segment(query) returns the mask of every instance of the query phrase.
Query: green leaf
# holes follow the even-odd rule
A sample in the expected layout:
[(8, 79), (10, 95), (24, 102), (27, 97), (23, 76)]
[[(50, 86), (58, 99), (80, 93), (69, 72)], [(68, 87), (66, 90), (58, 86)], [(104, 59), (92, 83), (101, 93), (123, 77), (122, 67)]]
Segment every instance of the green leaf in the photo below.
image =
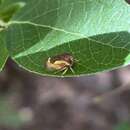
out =
[(0, 32), (0, 70), (1, 72), (3, 68), (6, 61), (8, 57), (8, 52), (6, 47), (5, 38), (5, 34), (2, 30), (2, 32)]
[(28, 70), (37, 73), (44, 75), (54, 75), (61, 76), (63, 72), (56, 73), (53, 71), (49, 71), (45, 66), (46, 61), (50, 57), (64, 53), (71, 53), (76, 60), (73, 68), (76, 74), (73, 74), (70, 69), (64, 76), (75, 76), (79, 75), (90, 74), (113, 69), (126, 65), (128, 61), (127, 55), (128, 57), (130, 50), (130, 11), (130, 6), (123, 0), (109, 0), (111, 1), (103, 0), (45, 0), (27, 0), (27, 4), (12, 20), (9, 24), (7, 39), (7, 44), (9, 52), (11, 56), (19, 65)]
[(6, 4), (6, 8), (2, 9), (2, 11), (0, 11), (0, 19), (4, 21), (4, 22), (8, 22), (18, 10), (24, 6), (26, 4), (23, 2), (18, 2), (13, 4), (8, 6)]

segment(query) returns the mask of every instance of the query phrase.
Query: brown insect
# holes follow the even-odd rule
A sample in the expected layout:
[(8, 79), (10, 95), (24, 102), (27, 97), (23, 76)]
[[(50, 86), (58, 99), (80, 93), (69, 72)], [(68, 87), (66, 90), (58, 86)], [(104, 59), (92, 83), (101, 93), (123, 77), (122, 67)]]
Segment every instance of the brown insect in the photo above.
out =
[(68, 53), (63, 53), (65, 54), (61, 54), (50, 58), (50, 56), (48, 59), (46, 63), (46, 66), (48, 70), (57, 70), (59, 73), (59, 71), (63, 71), (62, 75), (63, 74), (64, 75), (68, 70), (69, 68), (74, 74), (74, 70), (72, 68), (74, 64), (74, 59), (72, 55)]

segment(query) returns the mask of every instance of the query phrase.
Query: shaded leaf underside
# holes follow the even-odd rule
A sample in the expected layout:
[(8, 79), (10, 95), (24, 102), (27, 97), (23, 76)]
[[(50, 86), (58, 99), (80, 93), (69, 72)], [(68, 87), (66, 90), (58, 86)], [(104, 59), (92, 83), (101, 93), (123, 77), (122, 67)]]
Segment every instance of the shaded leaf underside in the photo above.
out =
[[(116, 1), (112, 0), (108, 1), (104, 0), (75, 0), (54, 0), (50, 1), (46, 0), (33, 0), (29, 2), (25, 8), (15, 16), (9, 24), (10, 25), (7, 37), (7, 44), (10, 54), (15, 61), (23, 67), (31, 71), (45, 75), (55, 75), (55, 73), (51, 72), (46, 69), (45, 64), (48, 58), (49, 57), (57, 55), (64, 53), (71, 53), (76, 60), (76, 61), (73, 67), (75, 73), (74, 75), (88, 74), (95, 73), (100, 71), (109, 70), (129, 63), (128, 59), (130, 48), (130, 36), (129, 32), (130, 20), (130, 6), (125, 3), (125, 1), (120, 0)], [(74, 74), (70, 71), (66, 72), (66, 76), (70, 76)], [(61, 72), (57, 74), (57, 75), (61, 75)]]

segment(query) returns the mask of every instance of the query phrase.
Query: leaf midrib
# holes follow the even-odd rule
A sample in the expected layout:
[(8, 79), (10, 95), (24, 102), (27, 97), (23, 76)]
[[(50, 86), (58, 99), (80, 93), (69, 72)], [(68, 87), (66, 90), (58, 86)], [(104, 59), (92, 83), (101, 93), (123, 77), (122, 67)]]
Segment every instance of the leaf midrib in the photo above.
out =
[[(22, 24), (26, 24), (39, 27), (44, 28), (46, 28), (61, 32), (63, 32), (63, 33), (72, 35), (78, 37), (77, 39), (73, 40), (73, 41), (85, 38), (86, 39), (89, 41), (95, 42), (101, 44), (99, 45), (103, 45), (113, 48), (124, 49), (129, 52), (130, 52), (130, 50), (127, 50), (129, 49), (123, 47), (113, 46), (110, 44), (105, 43), (97, 40), (92, 39), (91, 37), (97, 36), (99, 35), (103, 35), (102, 33), (100, 34), (87, 36), (83, 34), (74, 32), (67, 31), (63, 29), (55, 27), (49, 26), (50, 25), (39, 24), (28, 21), (11, 21), (8, 23), (8, 27), (12, 25)], [(25, 52), (28, 52), (28, 49), (20, 53), (15, 56), (14, 57), (14, 58), (18, 58), (24, 56), (31, 54), (34, 54), (38, 52), (28, 53)], [(52, 49), (53, 47), (46, 49), (46, 51)], [(104, 34), (115, 33), (113, 32), (108, 32), (110, 33), (106, 33)], [(125, 32), (127, 30), (121, 30)], [(25, 54), (23, 55), (21, 54), (25, 53), (26, 53), (26, 55)], [(73, 42), (71, 41), (66, 41), (69, 42)]]
[[(99, 43), (103, 45), (107, 45), (106, 44), (97, 40), (95, 40), (89, 37), (93, 37), (98, 35), (102, 35), (103, 33), (101, 33), (93, 35), (87, 36), (83, 34), (74, 32), (67, 31), (63, 29), (55, 27), (49, 26), (50, 25), (37, 24), (32, 22), (26, 21), (10, 21), (8, 24), (8, 28), (10, 25), (19, 24), (27, 24), (39, 27), (51, 29), (57, 31), (63, 32), (67, 34), (74, 35), (72, 36), (77, 36), (83, 38), (85, 38), (91, 41)], [(113, 32), (108, 32), (110, 33), (105, 33), (103, 34), (115, 33)], [(128, 32), (126, 30), (122, 30), (122, 32), (126, 32), (124, 31)], [(112, 45), (109, 46), (114, 47)], [(121, 47), (120, 47), (118, 48), (123, 48)], [(77, 40), (76, 38), (75, 40)]]

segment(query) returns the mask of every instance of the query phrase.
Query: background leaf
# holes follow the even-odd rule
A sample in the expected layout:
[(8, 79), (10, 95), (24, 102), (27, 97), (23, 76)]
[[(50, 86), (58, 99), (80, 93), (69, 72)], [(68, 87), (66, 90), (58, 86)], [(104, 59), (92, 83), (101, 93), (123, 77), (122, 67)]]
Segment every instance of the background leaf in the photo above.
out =
[(0, 5), (3, 1), (4, 0), (0, 0)]
[[(128, 58), (130, 47), (129, 45), (130, 41), (129, 26), (130, 28), (130, 6), (124, 1), (120, 0), (116, 1), (110, 0), (111, 1), (101, 0), (80, 0), (82, 1), (74, 0), (52, 0), (50, 1), (38, 0), (25, 1), (28, 2), (24, 9), (17, 14), (12, 20), (9, 24), (10, 26), (8, 31), (7, 40), (7, 44), (9, 52), (12, 58), (21, 66), (31, 71), (45, 75), (55, 75), (54, 72), (51, 72), (46, 69), (45, 64), (48, 58), (55, 55), (63, 53), (71, 53), (76, 60), (73, 68), (75, 72), (75, 75), (70, 71), (66, 72), (66, 76), (90, 74), (102, 71), (109, 70), (122, 66), (126, 65), (126, 63), (129, 63)], [(57, 75), (61, 75), (61, 72), (56, 74)]]
[(8, 52), (6, 46), (5, 40), (5, 36), (4, 32), (0, 32), (0, 72), (2, 70), (6, 61), (8, 57)]
[(5, 21), (3, 22), (8, 22), (17, 11), (25, 5), (25, 3), (23, 2), (18, 2), (13, 4), (8, 6), (6, 5), (7, 6), (3, 9), (2, 10), (0, 13), (0, 16), (1, 20)]
[(5, 34), (6, 36), (5, 32), (6, 33), (7, 24), (12, 17), (18, 10), (24, 6), (24, 3), (23, 2), (19, 2), (11, 4), (11, 3), (9, 4), (7, 0), (3, 1), (5, 2), (1, 1), (0, 2), (0, 3), (4, 2), (3, 3), (0, 7), (0, 72), (4, 66), (5, 63), (8, 57), (8, 53), (6, 45)]

